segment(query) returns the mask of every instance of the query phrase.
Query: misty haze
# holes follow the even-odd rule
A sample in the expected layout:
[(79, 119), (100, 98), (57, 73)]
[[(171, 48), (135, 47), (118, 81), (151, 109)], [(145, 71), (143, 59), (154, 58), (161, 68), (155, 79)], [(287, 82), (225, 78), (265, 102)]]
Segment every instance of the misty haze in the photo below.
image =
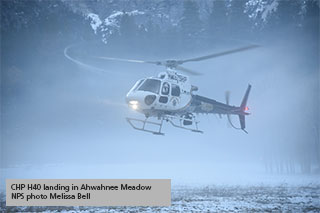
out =
[[(273, 211), (320, 211), (320, 155), (319, 122), (320, 118), (319, 69), (319, 1), (307, 0), (224, 0), (176, 1), (172, 0), (70, 1), (41, 1), (1, 0), (1, 181), (1, 200), (3, 204), (5, 179), (22, 178), (46, 179), (63, 178), (167, 178), (172, 179), (172, 208), (114, 208), (120, 211)], [(141, 60), (185, 59), (247, 46), (252, 44), (259, 45), (259, 48), (183, 65), (204, 75), (190, 77), (191, 83), (200, 89), (194, 93), (225, 103), (225, 92), (230, 91), (230, 105), (239, 106), (248, 84), (252, 85), (248, 103), (250, 115), (245, 117), (247, 134), (231, 127), (226, 116), (198, 114), (199, 128), (205, 133), (201, 134), (175, 128), (168, 123), (163, 124), (164, 137), (134, 130), (127, 122), (125, 117), (144, 117), (128, 107), (125, 101), (126, 94), (138, 80), (165, 71), (165, 67), (146, 64), (101, 60), (96, 57), (108, 57)], [(239, 127), (238, 116), (233, 116), (231, 121)], [(75, 207), (76, 211), (91, 210), (87, 208)], [(256, 193), (261, 194), (260, 198), (248, 196)], [(91, 211), (103, 211), (109, 208), (97, 208)], [(58, 210), (52, 206), (49, 210)], [(245, 200), (240, 203), (240, 197)]]

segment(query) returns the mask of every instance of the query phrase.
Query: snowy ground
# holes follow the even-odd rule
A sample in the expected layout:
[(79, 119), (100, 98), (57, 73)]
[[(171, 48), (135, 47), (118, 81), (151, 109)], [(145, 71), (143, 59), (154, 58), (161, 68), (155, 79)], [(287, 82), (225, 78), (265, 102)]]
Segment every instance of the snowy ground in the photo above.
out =
[(4, 195), (1, 195), (1, 210), (11, 212), (33, 212), (35, 211), (60, 212), (143, 212), (157, 211), (158, 212), (229, 212), (269, 212), (273, 211), (278, 212), (282, 211), (303, 212), (320, 212), (320, 185), (308, 184), (310, 185), (298, 186), (281, 185), (275, 186), (217, 186), (193, 187), (174, 187), (172, 191), (172, 207), (9, 207), (5, 210)]
[[(165, 212), (224, 212), (249, 212), (285, 211), (300, 212), (320, 212), (320, 180), (319, 175), (315, 174), (310, 175), (294, 174), (267, 174), (261, 171), (260, 167), (252, 167), (251, 170), (235, 170), (228, 172), (232, 168), (225, 164), (221, 164), (222, 168), (215, 164), (196, 166), (192, 164), (172, 164), (170, 168), (167, 164), (151, 164), (157, 169), (152, 171), (150, 165), (133, 164), (119, 165), (69, 165), (57, 164), (59, 165), (33, 166), (19, 166), (0, 169), (1, 178), (0, 191), (0, 197), (1, 205), (0, 212), (4, 211), (13, 212), (41, 212), (45, 211), (52, 212), (121, 212), (148, 212), (152, 211)], [(5, 208), (4, 185), (6, 179), (19, 179), (21, 178), (29, 179), (64, 178), (68, 179), (77, 178), (83, 179), (110, 178), (168, 178), (172, 179), (172, 207), (11, 207)], [(246, 169), (250, 168), (248, 164)]]

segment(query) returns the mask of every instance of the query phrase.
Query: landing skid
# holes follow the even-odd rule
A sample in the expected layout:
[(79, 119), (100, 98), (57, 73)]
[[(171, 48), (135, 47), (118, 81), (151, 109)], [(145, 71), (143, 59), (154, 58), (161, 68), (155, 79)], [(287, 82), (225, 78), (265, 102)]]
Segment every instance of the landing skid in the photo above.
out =
[[(148, 121), (148, 118), (144, 119), (145, 120), (133, 118), (126, 118), (127, 122), (135, 129), (141, 131), (148, 132), (157, 135), (165, 135), (163, 134), (165, 133), (161, 132), (164, 120), (168, 122), (174, 127), (186, 130), (190, 130), (190, 131), (199, 133), (203, 133), (204, 132), (198, 129), (198, 125), (199, 121), (196, 121), (194, 117), (190, 119), (182, 118), (183, 117), (171, 116), (167, 115), (160, 118), (160, 122), (156, 122)], [(190, 127), (190, 128), (185, 125), (183, 125), (183, 121), (190, 121), (194, 124), (195, 128)], [(150, 125), (156, 126), (157, 130), (153, 130), (146, 127)], [(179, 124), (175, 124), (174, 120), (178, 120)]]
[[(157, 135), (165, 135), (161, 131), (163, 123), (163, 118), (162, 118), (160, 123), (148, 121), (147, 122), (148, 118), (144, 119), (146, 120), (131, 118), (126, 118), (127, 121), (134, 129), (151, 133)], [(153, 125), (158, 126), (158, 131), (155, 131), (150, 129), (146, 129), (146, 124), (150, 124)], [(142, 127), (138, 127), (134, 122), (143, 124), (142, 125)]]

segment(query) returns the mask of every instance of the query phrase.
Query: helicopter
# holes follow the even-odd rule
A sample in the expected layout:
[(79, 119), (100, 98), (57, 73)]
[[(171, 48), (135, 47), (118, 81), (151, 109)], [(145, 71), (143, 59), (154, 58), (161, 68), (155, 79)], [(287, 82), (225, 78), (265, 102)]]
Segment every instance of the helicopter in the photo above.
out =
[[(200, 133), (204, 133), (198, 127), (199, 120), (197, 118), (197, 114), (218, 114), (219, 116), (226, 115), (231, 126), (236, 129), (244, 131), (246, 134), (245, 116), (249, 115), (247, 102), (251, 88), (249, 83), (240, 106), (233, 106), (229, 104), (229, 92), (225, 93), (226, 103), (219, 102), (209, 98), (195, 94), (199, 87), (190, 84), (190, 77), (177, 71), (180, 71), (192, 75), (200, 75), (202, 74), (181, 66), (181, 65), (188, 62), (196, 62), (226, 55), (251, 49), (258, 47), (258, 45), (251, 45), (235, 49), (194, 58), (179, 60), (173, 59), (161, 61), (148, 61), (127, 59), (107, 57), (96, 57), (100, 59), (125, 62), (153, 64), (166, 67), (166, 72), (161, 72), (156, 76), (148, 77), (138, 80), (126, 95), (126, 102), (131, 109), (144, 115), (146, 119), (131, 118), (127, 117), (126, 120), (136, 130), (147, 132), (157, 135), (164, 135), (162, 129), (164, 121), (168, 122), (174, 127)], [(238, 115), (241, 127), (236, 127), (231, 120), (230, 115)], [(150, 118), (156, 118), (158, 121), (150, 121)]]

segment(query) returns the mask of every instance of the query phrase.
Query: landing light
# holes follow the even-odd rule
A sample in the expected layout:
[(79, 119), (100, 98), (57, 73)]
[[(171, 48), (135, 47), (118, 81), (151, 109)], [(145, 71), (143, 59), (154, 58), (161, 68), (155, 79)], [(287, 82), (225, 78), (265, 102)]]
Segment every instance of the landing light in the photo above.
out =
[(134, 100), (129, 101), (129, 104), (132, 105), (137, 105), (138, 103), (138, 101)]
[(129, 105), (133, 110), (137, 110), (138, 108), (138, 101), (132, 100), (130, 102), (129, 100)]
[(250, 109), (247, 107), (245, 107), (245, 111), (248, 111)]

